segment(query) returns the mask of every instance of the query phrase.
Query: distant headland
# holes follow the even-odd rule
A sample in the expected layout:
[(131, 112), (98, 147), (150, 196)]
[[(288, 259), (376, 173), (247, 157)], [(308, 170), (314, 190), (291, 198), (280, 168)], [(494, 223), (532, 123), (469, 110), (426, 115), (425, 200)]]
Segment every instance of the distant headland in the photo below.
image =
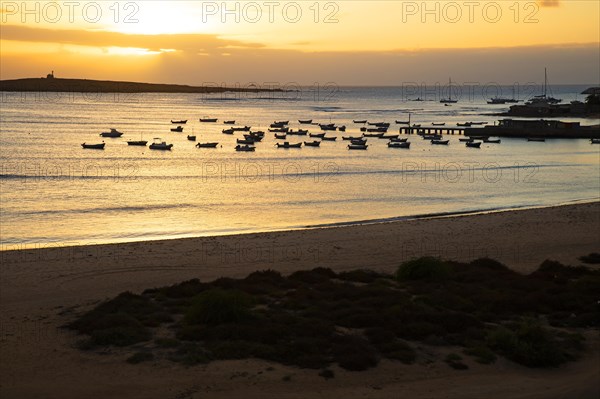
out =
[(212, 93), (235, 92), (280, 92), (285, 90), (273, 88), (247, 87), (228, 87), (218, 86), (214, 84), (208, 84), (201, 86), (195, 86), (172, 84), (163, 84), (117, 81), (94, 80), (84, 79), (66, 79), (54, 77), (54, 73), (50, 73), (44, 78), (28, 78), (9, 80), (0, 80), (0, 91), (19, 92), (64, 92), (97, 93)]

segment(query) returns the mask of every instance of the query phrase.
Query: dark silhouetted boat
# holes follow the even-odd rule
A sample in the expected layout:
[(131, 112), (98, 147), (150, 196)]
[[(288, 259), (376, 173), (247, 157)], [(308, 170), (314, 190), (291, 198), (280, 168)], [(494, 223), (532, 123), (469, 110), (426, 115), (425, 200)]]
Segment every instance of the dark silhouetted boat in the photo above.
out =
[(190, 141), (196, 141), (196, 136), (194, 135), (188, 135), (187, 138)]
[(252, 145), (256, 142), (254, 140), (250, 139), (237, 139), (236, 142), (238, 144)]
[(367, 144), (351, 144), (347, 146), (349, 150), (367, 150), (368, 146)]
[(230, 121), (225, 121), (222, 123), (229, 125), (233, 125), (237, 122), (234, 120), (228, 120)]
[(316, 140), (311, 142), (306, 142), (305, 140), (304, 144), (305, 146), (314, 147), (319, 147), (321, 142)]
[(367, 123), (367, 120), (353, 120), (353, 123), (359, 124), (363, 124)]
[(325, 136), (321, 137), (321, 140), (324, 141), (336, 141), (337, 139), (337, 137), (335, 136)]
[(236, 132), (232, 129), (230, 128), (228, 129), (223, 129), (222, 132), (224, 134), (232, 135)]
[(448, 145), (449, 141), (450, 140), (440, 140), (432, 139), (431, 142), (431, 144), (436, 145)]
[(90, 144), (82, 143), (81, 146), (85, 149), (104, 149), (105, 145), (105, 143), (94, 144)]
[(234, 131), (243, 131), (247, 132), (250, 131), (251, 127), (249, 126), (245, 126), (243, 127), (232, 127), (231, 129)]
[(452, 85), (451, 78), (449, 78), (449, 97), (446, 99), (442, 99), (441, 98), (440, 103), (448, 104), (457, 103), (457, 100), (453, 100), (452, 97)]
[(168, 144), (160, 138), (154, 138), (154, 143), (150, 144), (149, 148), (155, 150), (170, 150), (173, 146), (173, 144)]
[(473, 123), (469, 122), (465, 122), (467, 123), (457, 123), (456, 125), (459, 127), (468, 127), (472, 126)]
[(312, 119), (308, 119), (306, 120), (299, 120), (297, 121), (301, 124), (311, 124), (313, 120)]
[(273, 136), (275, 136), (275, 139), (286, 139), (287, 137), (286, 133), (277, 134), (277, 133)]
[(200, 118), (199, 121), (205, 123), (213, 123), (218, 121), (218, 119), (216, 118), (211, 118), (203, 117), (205, 118)]
[(186, 124), (187, 122), (187, 120), (171, 120), (171, 123), (174, 124)]
[(480, 148), (482, 143), (483, 142), (479, 142), (470, 141), (466, 142), (465, 143), (466, 147), (475, 148)]
[(383, 135), (378, 138), (383, 139), (395, 139), (399, 137), (399, 134), (393, 134), (385, 135), (385, 134)]
[(501, 139), (496, 139), (484, 138), (483, 141), (485, 143), (490, 143), (497, 144), (501, 143)]
[(322, 138), (324, 137), (326, 133), (311, 133), (310, 132), (309, 137), (318, 138)]
[(282, 127), (280, 128), (271, 128), (270, 127), (269, 132), (278, 133), (287, 133), (289, 132), (289, 128), (287, 127)]
[(135, 141), (127, 141), (127, 144), (131, 146), (145, 146), (147, 145), (147, 141), (143, 140), (139, 140)]
[(472, 137), (466, 137), (464, 138), (459, 138), (459, 141), (462, 142), (471, 142), (475, 139)]
[(262, 135), (248, 134), (244, 134), (244, 138), (247, 140), (252, 140), (255, 142), (260, 142), (265, 137)]
[(286, 142), (282, 143), (276, 143), (277, 148), (301, 148), (302, 144), (301, 142), (297, 143), (293, 143)]
[(177, 126), (179, 127), (169, 129), (172, 131), (170, 132), (183, 132), (183, 127), (181, 126)]
[(353, 140), (357, 140), (362, 139), (362, 136), (343, 136), (342, 139), (348, 141)]
[(407, 142), (408, 140), (408, 138), (393, 138), (389, 141), (392, 142)]
[(115, 129), (111, 128), (109, 132), (104, 132), (100, 133), (101, 138), (102, 137), (115, 138), (121, 137), (123, 134), (123, 133), (118, 131)]
[(208, 142), (204, 143), (197, 143), (196, 146), (198, 148), (215, 148), (217, 147), (219, 143), (217, 142)]
[(350, 141), (351, 144), (356, 145), (365, 145), (367, 143), (367, 139), (354, 139)]
[(254, 146), (248, 145), (237, 145), (235, 148), (236, 151), (241, 152), (254, 152), (256, 148)]
[(378, 133), (364, 133), (363, 136), (366, 137), (370, 137), (379, 138), (383, 136), (384, 134), (384, 132), (380, 132)]
[(292, 130), (294, 129), (289, 129), (291, 130), (288, 130), (287, 134), (292, 135), (306, 135), (308, 134), (308, 130), (299, 129), (296, 131)]
[(527, 140), (527, 141), (532, 142), (545, 142), (545, 138), (535, 137), (529, 137)]
[(390, 142), (386, 145), (390, 148), (403, 148), (407, 149), (410, 148), (410, 142)]
[(441, 122), (443, 123), (432, 123), (432, 126), (445, 126), (445, 122)]

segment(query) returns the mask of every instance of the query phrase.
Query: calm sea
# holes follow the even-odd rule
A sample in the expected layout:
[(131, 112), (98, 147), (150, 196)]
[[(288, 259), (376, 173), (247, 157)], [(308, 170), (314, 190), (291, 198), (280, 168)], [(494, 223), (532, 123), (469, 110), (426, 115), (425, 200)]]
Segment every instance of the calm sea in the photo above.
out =
[[(435, 146), (417, 136), (410, 136), (411, 149), (388, 149), (385, 140), (370, 139), (368, 151), (349, 151), (341, 135), (361, 135), (353, 119), (392, 122), (390, 132), (397, 132), (396, 118), (426, 125), (439, 121), (450, 125), (471, 120), (493, 123), (500, 118), (486, 115), (507, 108), (485, 104), (494, 91), (462, 93), (459, 103), (447, 107), (437, 101), (433, 92), (393, 88), (340, 88), (324, 85), (284, 93), (199, 95), (186, 94), (2, 93), (0, 146), (1, 156), (1, 242), (3, 250), (54, 244), (71, 245), (268, 231), (445, 213), (481, 211), (600, 199), (600, 146), (590, 144), (589, 140), (548, 140), (544, 143), (502, 138), (502, 144), (484, 144), (480, 150), (467, 148), (452, 135), (448, 146)], [(290, 120), (292, 129), (309, 127), (311, 132), (320, 132), (319, 126), (299, 125), (298, 118), (347, 125), (347, 133), (336, 133), (338, 142), (323, 142), (320, 148), (278, 149), (270, 132), (254, 153), (234, 152), (235, 140), (243, 134), (222, 135), (223, 120), (231, 120), (265, 131), (274, 120)], [(166, 152), (128, 146), (126, 140), (151, 140), (158, 136), (175, 146)], [(579, 94), (586, 86), (555, 86), (553, 94), (567, 101), (584, 98)], [(198, 149), (185, 136), (195, 134), (199, 141), (219, 141), (217, 149)], [(170, 133), (171, 119), (189, 119), (183, 133)], [(113, 127), (125, 133), (121, 139), (100, 138), (98, 134)], [(97, 143), (106, 141), (105, 150), (83, 150), (82, 142)], [(219, 123), (199, 123), (202, 116), (218, 117)], [(312, 140), (307, 137), (291, 136), (290, 142)], [(407, 101), (420, 95), (433, 101)], [(511, 97), (511, 89), (504, 87), (502, 95)], [(518, 94), (521, 98), (537, 92)], [(586, 124), (599, 122), (581, 120)]]

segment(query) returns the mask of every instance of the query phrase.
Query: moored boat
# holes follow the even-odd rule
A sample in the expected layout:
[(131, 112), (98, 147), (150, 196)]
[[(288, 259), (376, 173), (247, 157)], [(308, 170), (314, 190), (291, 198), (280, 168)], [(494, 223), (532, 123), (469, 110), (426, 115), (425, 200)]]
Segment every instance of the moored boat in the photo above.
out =
[(241, 152), (254, 152), (256, 148), (254, 146), (248, 145), (240, 145), (238, 144), (235, 148), (236, 151)]
[(545, 138), (539, 137), (529, 137), (527, 140), (527, 141), (532, 142), (545, 142)]
[(222, 123), (229, 125), (233, 125), (237, 122), (234, 120), (227, 120), (229, 121), (225, 121)]
[(205, 118), (200, 118), (199, 121), (205, 123), (213, 123), (218, 121), (218, 119), (217, 118), (213, 118), (203, 117)]
[(197, 143), (196, 146), (198, 148), (215, 148), (217, 147), (219, 143), (217, 142), (208, 142), (204, 143)]
[(407, 142), (408, 140), (408, 138), (402, 138), (396, 137), (398, 138), (394, 138), (390, 139), (390, 142)]
[(482, 143), (483, 142), (467, 141), (469, 142), (465, 142), (466, 147), (475, 148), (480, 148)]
[(274, 136), (276, 140), (277, 139), (286, 139), (287, 137), (286, 133), (282, 133), (278, 134), (276, 132)]
[(231, 135), (235, 133), (236, 132), (232, 129), (230, 128), (228, 129), (223, 129), (222, 132), (223, 134), (227, 134)]
[(301, 148), (302, 144), (302, 142), (296, 143), (290, 143), (286, 141), (287, 142), (281, 143), (276, 143), (277, 148)]
[(174, 124), (179, 124), (177, 125), (186, 124), (187, 122), (187, 120), (171, 120), (171, 123)]
[(432, 124), (431, 122), (432, 126), (445, 126), (445, 122), (440, 123), (436, 123), (432, 122)]
[(297, 121), (301, 124), (311, 124), (313, 120), (312, 119), (308, 119), (306, 120), (299, 120)]
[(237, 139), (236, 142), (237, 144), (252, 145), (256, 142), (255, 141), (251, 139)]
[(90, 144), (84, 143), (81, 144), (82, 148), (87, 149), (104, 149), (105, 145), (104, 141), (103, 143), (94, 144)]
[(367, 120), (353, 120), (353, 123), (359, 124), (363, 124), (367, 123)]
[(154, 138), (154, 143), (150, 144), (149, 148), (155, 150), (170, 150), (173, 146), (173, 144), (168, 144), (160, 138)]
[(485, 143), (492, 143), (497, 144), (501, 143), (501, 139), (496, 139), (484, 138), (483, 141)]
[(431, 142), (431, 144), (436, 145), (448, 145), (449, 141), (450, 140), (440, 140), (432, 139)]
[(170, 128), (171, 132), (183, 132), (183, 128), (182, 126), (178, 126), (175, 128)]
[(304, 144), (306, 146), (315, 147), (319, 147), (321, 142), (317, 140), (310, 142), (306, 142), (305, 140)]
[(196, 141), (196, 136), (194, 135), (188, 135), (187, 138), (190, 141)]
[(335, 136), (325, 136), (321, 137), (321, 140), (326, 141), (336, 141), (337, 139), (337, 137)]
[(117, 138), (122, 136), (123, 134), (124, 133), (120, 132), (113, 128), (111, 128), (109, 132), (104, 132), (100, 133), (101, 138), (102, 137)]
[(309, 137), (318, 138), (323, 138), (325, 135), (325, 133), (311, 133), (310, 132)]
[(349, 150), (367, 150), (368, 146), (367, 144), (351, 144), (347, 146)]
[(308, 130), (299, 129), (295, 131), (292, 129), (291, 129), (287, 131), (287, 134), (292, 135), (306, 135), (308, 134)]
[(390, 142), (387, 144), (388, 148), (404, 148), (406, 149), (410, 148), (410, 142)]
[(147, 141), (143, 140), (139, 140), (135, 141), (134, 140), (130, 141), (127, 141), (127, 144), (131, 146), (145, 146), (147, 145)]

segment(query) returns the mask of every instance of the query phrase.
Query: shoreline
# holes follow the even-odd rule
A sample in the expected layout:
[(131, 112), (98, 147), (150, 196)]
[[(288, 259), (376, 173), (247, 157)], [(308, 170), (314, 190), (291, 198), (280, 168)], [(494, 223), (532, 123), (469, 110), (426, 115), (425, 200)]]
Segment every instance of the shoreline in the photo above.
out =
[(83, 247), (140, 243), (148, 243), (168, 241), (187, 240), (216, 237), (245, 236), (257, 234), (279, 233), (288, 232), (358, 226), (374, 225), (406, 221), (458, 217), (489, 214), (531, 209), (541, 209), (580, 204), (588, 204), (600, 202), (600, 198), (588, 198), (584, 199), (577, 199), (550, 205), (522, 205), (481, 209), (475, 210), (439, 212), (420, 214), (348, 221), (286, 227), (261, 230), (237, 231), (228, 233), (224, 232), (203, 234), (183, 234), (179, 236), (168, 237), (141, 237), (137, 239), (125, 239), (121, 241), (108, 241), (91, 240), (86, 245), (78, 242), (62, 242), (56, 241), (28, 243), (24, 242), (18, 243), (0, 244), (0, 254), (16, 251), (36, 251), (61, 248)]
[(139, 292), (196, 278), (207, 282), (222, 277), (244, 277), (256, 270), (274, 269), (285, 275), (319, 266), (328, 267), (337, 272), (362, 268), (391, 273), (405, 260), (426, 255), (438, 256), (447, 260), (468, 261), (486, 256), (504, 263), (513, 270), (526, 274), (534, 270), (547, 258), (569, 265), (579, 265), (578, 257), (600, 250), (600, 239), (594, 233), (600, 226), (600, 201), (588, 203), (470, 215), (408, 220), (383, 223), (304, 230), (78, 247), (2, 252), (3, 267), (0, 276), (0, 356), (11, 361), (0, 362), (0, 372), (5, 377), (0, 385), (0, 396), (27, 398), (99, 398), (116, 397), (149, 398), (245, 397), (253, 398), (412, 397), (482, 398), (487, 397), (521, 398), (595, 397), (597, 390), (591, 384), (597, 373), (599, 339), (593, 332), (587, 332), (590, 347), (581, 361), (551, 370), (529, 369), (502, 359), (496, 366), (473, 365), (469, 371), (455, 371), (443, 364), (410, 366), (385, 361), (377, 368), (358, 373), (335, 369), (336, 377), (327, 381), (310, 371), (252, 359), (216, 362), (207, 366), (188, 367), (161, 362), (133, 366), (125, 362), (123, 352), (114, 347), (101, 355), (81, 351), (76, 346), (79, 337), (62, 327), (80, 313), (124, 291)]

